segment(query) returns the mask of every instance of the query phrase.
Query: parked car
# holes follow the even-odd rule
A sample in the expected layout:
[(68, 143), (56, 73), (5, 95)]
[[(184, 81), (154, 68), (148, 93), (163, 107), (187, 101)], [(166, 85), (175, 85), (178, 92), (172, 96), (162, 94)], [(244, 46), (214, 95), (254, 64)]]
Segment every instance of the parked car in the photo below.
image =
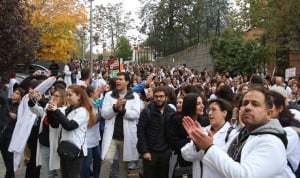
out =
[(27, 77), (29, 76), (29, 75), (21, 73), (16, 73), (16, 80), (17, 80), (19, 84)]
[(35, 71), (40, 70), (42, 72), (50, 71), (49, 70), (49, 69), (43, 66), (36, 64), (30, 64), (29, 68), (26, 68), (24, 64), (16, 64), (18, 65), (14, 68), (14, 72), (17, 73), (21, 73), (29, 75), (34, 73)]

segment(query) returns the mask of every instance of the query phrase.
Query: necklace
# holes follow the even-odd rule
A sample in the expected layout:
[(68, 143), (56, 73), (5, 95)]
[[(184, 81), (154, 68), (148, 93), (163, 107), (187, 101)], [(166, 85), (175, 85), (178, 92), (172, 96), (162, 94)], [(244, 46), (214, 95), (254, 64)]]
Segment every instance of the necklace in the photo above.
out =
[(210, 128), (212, 129), (210, 129), (214, 136), (215, 132), (216, 133), (225, 125), (226, 121), (216, 130), (212, 127)]

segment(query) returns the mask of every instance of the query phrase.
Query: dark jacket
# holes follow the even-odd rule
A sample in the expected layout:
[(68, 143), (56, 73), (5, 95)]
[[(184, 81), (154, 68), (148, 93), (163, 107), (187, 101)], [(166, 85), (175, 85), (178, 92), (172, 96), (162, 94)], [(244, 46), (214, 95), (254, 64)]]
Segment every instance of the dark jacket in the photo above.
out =
[(65, 113), (63, 113), (58, 109), (54, 110), (56, 111), (51, 111), (47, 110), (47, 114), (49, 123), (53, 128), (58, 128), (60, 123), (65, 130), (69, 130), (68, 131), (77, 129), (79, 126), (77, 122), (71, 119), (71, 120), (68, 119), (68, 115), (72, 110), (76, 109), (69, 106), (70, 107), (66, 108)]
[[(181, 167), (192, 166), (192, 162), (185, 161), (182, 157), (181, 152), (181, 148), (185, 145), (190, 142), (190, 138), (189, 140), (188, 135), (185, 130), (182, 124), (182, 122), (183, 116), (179, 115), (177, 115), (174, 119), (170, 120), (170, 124), (169, 122), (170, 128), (170, 136), (169, 141), (172, 151), (173, 149), (178, 156), (177, 159), (178, 162)], [(199, 120), (198, 121), (201, 125), (201, 121), (203, 120), (203, 117), (197, 119)]]
[[(10, 138), (11, 138), (17, 121), (17, 117), (16, 119), (11, 119), (10, 117), (9, 122), (7, 129), (7, 134), (9, 135), (6, 135)], [(18, 111), (19, 104), (18, 102), (14, 103), (12, 103), (12, 102), (9, 98), (8, 104), (9, 112), (11, 112), (17, 115), (17, 111)]]
[[(151, 102), (147, 107), (149, 108), (150, 114), (150, 118), (148, 118), (147, 109), (145, 109), (141, 112), (138, 125), (137, 126), (137, 138), (138, 136), (137, 148), (140, 154), (149, 153), (151, 152), (153, 147), (158, 139), (158, 136), (160, 132), (160, 128), (161, 120), (159, 119), (161, 115), (160, 111), (157, 109), (154, 102)], [(165, 133), (165, 140), (168, 141), (170, 136), (169, 127), (169, 120), (174, 118), (175, 116), (175, 112), (171, 107), (166, 104), (164, 109), (165, 127), (164, 131)]]
[(8, 113), (9, 112), (8, 101), (5, 97), (1, 96), (0, 97), (0, 129), (4, 127), (9, 120)]

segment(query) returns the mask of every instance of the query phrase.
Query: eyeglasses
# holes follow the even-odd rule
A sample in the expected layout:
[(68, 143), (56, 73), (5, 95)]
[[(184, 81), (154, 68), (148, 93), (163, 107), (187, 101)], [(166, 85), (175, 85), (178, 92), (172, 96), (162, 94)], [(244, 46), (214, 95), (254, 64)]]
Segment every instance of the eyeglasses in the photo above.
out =
[(219, 109), (214, 108), (210, 108), (206, 110), (207, 115), (210, 111), (214, 113), (215, 112)]
[(18, 95), (22, 95), (17, 91), (12, 92), (16, 94)]
[(156, 99), (160, 98), (164, 98), (166, 96), (164, 95), (154, 95), (155, 100)]

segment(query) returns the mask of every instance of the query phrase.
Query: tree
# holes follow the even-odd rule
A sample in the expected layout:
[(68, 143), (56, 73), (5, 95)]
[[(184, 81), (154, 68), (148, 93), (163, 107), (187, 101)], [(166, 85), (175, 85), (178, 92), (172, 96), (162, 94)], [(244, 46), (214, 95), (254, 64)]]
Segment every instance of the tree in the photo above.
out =
[(228, 22), (227, 14), (228, 14), (229, 3), (227, 1), (219, 0), (188, 0), (184, 1), (180, 0), (166, 0), (153, 2), (148, 0), (140, 0), (144, 5), (141, 12), (141, 19), (143, 20), (144, 24), (140, 31), (145, 32), (151, 37), (147, 40), (152, 43), (159, 41), (160, 46), (156, 45), (155, 48), (162, 52), (166, 55), (183, 49), (185, 47), (191, 46), (205, 40), (209, 40), (212, 33), (215, 36), (220, 36), (221, 29), (227, 26)]
[(205, 34), (207, 41), (210, 37), (212, 32), (213, 32), (214, 36), (220, 36), (221, 29), (227, 26), (228, 24), (228, 17), (227, 17), (229, 5), (228, 1), (224, 0), (205, 0), (204, 5), (205, 3), (203, 10), (203, 17), (200, 22), (201, 22), (201, 26), (205, 29), (204, 35)]
[(25, 2), (17, 0), (9, 0), (4, 1), (0, 1), (0, 64), (0, 75), (2, 78), (7, 78), (12, 71), (15, 65), (19, 63), (25, 63), (27, 67), (31, 61), (35, 59), (35, 53), (40, 47), (39, 38), (40, 36), (39, 31), (37, 28), (30, 26), (30, 19), (31, 17), (29, 12), (30, 8)]
[(110, 39), (112, 52), (114, 53), (115, 51), (116, 46), (115, 45), (117, 40), (123, 35), (125, 35), (128, 30), (132, 28), (134, 20), (130, 17), (131, 13), (129, 12), (124, 13), (123, 7), (123, 3), (118, 3), (116, 4), (109, 4), (106, 6), (100, 5), (95, 7), (94, 16), (95, 31), (100, 34), (102, 35), (102, 40), (107, 38)]
[(85, 7), (77, 2), (77, 0), (54, 0), (50, 1), (42, 0), (31, 0), (30, 2), (34, 9), (35, 10), (31, 12), (33, 17), (31, 21), (32, 25), (40, 29), (42, 33), (41, 40), (42, 46), (41, 50), (37, 52), (36, 56), (41, 59), (48, 59), (60, 61), (65, 63), (74, 53), (78, 52), (78, 48), (76, 48), (76, 44), (80, 38), (80, 34), (76, 34), (77, 28), (79, 26), (86, 26), (87, 18)]
[(228, 72), (233, 74), (238, 71), (242, 72), (245, 75), (249, 75), (255, 72), (255, 68), (261, 68), (261, 66), (265, 66), (268, 61), (266, 61), (266, 57), (267, 57), (269, 53), (269, 49), (264, 46), (259, 42), (252, 40), (245, 40), (238, 36), (233, 33), (227, 33), (219, 38), (214, 38), (210, 52), (214, 58), (213, 62), (215, 70), (216, 71)]
[[(299, 25), (300, 17), (300, 9), (298, 8), (300, 5), (300, 1), (296, 0), (269, 0), (261, 1), (243, 0), (239, 0), (238, 4), (241, 10), (239, 17), (244, 17), (239, 22), (247, 22), (242, 25), (243, 29), (257, 28), (258, 27), (264, 29), (264, 33), (266, 45), (270, 46), (276, 60), (276, 65), (281, 67), (277, 67), (281, 70), (279, 75), (283, 75), (285, 68), (289, 67), (289, 52), (291, 47), (295, 47), (299, 49), (300, 33), (300, 23)], [(235, 23), (240, 24), (242, 23)]]
[(131, 45), (130, 45), (129, 41), (126, 37), (122, 36), (121, 36), (118, 41), (117, 45), (117, 49), (115, 53), (115, 56), (118, 58), (123, 58), (125, 60), (130, 60), (130, 59), (132, 55)]

